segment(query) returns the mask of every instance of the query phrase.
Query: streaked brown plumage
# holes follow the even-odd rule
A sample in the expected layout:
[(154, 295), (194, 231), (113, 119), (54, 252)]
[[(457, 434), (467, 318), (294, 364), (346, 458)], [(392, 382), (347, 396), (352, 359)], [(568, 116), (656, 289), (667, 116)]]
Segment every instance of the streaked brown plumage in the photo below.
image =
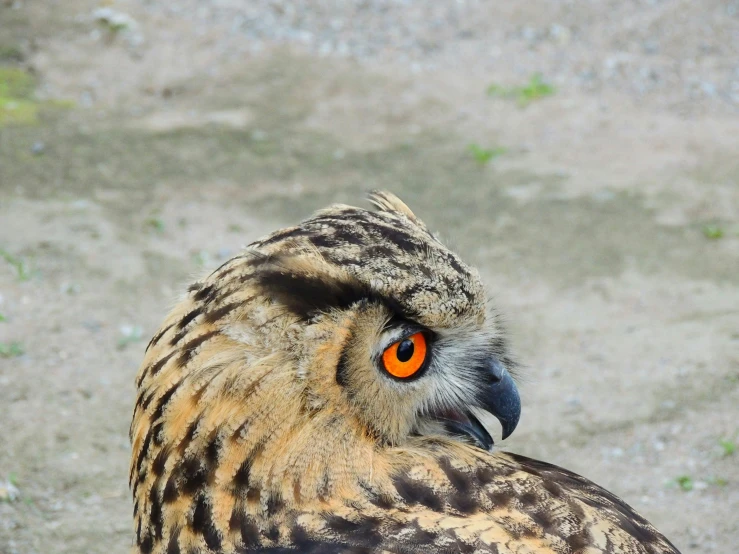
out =
[[(372, 195), (377, 213), (341, 205), (330, 207), (298, 226), (275, 232), (192, 286), (151, 341), (136, 381), (138, 392), (131, 432), (133, 447), (130, 478), (135, 503), (136, 551), (143, 553), (269, 552), (362, 553), (678, 553), (652, 526), (618, 498), (585, 479), (560, 468), (512, 454), (488, 451), (491, 441), (473, 413), (490, 410), (510, 433), (518, 420), (518, 397), (508, 371), (515, 369), (477, 273), (444, 247), (399, 199), (385, 192)], [(411, 378), (398, 379), (383, 369), (383, 351), (414, 333), (420, 333), (430, 341), (424, 364)]]

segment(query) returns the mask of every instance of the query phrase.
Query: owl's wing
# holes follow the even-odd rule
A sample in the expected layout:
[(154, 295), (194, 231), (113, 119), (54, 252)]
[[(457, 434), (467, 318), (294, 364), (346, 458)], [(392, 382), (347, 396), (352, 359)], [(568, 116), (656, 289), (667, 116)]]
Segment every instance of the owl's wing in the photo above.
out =
[(312, 542), (301, 547), (273, 547), (254, 550), (245, 550), (244, 553), (265, 554), (368, 554), (383, 553), (388, 551), (381, 551), (373, 550), (361, 547), (323, 542)]
[[(679, 554), (678, 550), (647, 521), (618, 497), (577, 474), (549, 464), (512, 454), (498, 454), (490, 458), (495, 464), (479, 465), (471, 471), (455, 469), (448, 459), (442, 459), (438, 468), (427, 468), (425, 473), (417, 468), (395, 476), (394, 483), (401, 501), (375, 498), (371, 508), (345, 502), (341, 509), (305, 514), (297, 519), (291, 535), (291, 549), (264, 549), (257, 552), (275, 554), (280, 553), (377, 554), (386, 552), (398, 554), (447, 554), (451, 553), (532, 554), (610, 553), (615, 554)], [(444, 478), (435, 480), (439, 467)]]
[(675, 546), (630, 506), (617, 496), (578, 474), (554, 465), (514, 454), (505, 454), (519, 469), (508, 477), (509, 484), (502, 488), (490, 484), (487, 488), (492, 494), (502, 495), (500, 501), (504, 504), (506, 495), (515, 492), (516, 496), (507, 502), (516, 517), (529, 518), (553, 544), (565, 543), (568, 547), (564, 552), (594, 552), (629, 554), (680, 554)]

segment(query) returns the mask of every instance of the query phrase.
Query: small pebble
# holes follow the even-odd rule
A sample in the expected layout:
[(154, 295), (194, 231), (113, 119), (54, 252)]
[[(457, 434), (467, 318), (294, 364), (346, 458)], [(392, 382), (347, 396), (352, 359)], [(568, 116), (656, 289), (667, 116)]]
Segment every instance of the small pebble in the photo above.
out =
[(94, 320), (85, 320), (87, 321), (83, 321), (82, 325), (87, 329), (92, 332), (98, 332), (102, 328), (102, 324), (100, 321)]
[(566, 404), (570, 410), (575, 411), (582, 409), (582, 403), (580, 399), (575, 396), (571, 396), (566, 399)]
[(4, 501), (11, 502), (16, 501), (20, 496), (20, 492), (18, 488), (12, 483), (8, 480), (0, 480), (0, 501)]

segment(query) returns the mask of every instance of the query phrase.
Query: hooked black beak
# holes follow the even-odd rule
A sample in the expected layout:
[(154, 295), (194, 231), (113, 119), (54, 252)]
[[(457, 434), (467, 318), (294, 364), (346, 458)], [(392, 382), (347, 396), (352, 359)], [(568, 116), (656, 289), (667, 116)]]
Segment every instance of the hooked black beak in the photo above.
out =
[(502, 427), (502, 439), (505, 439), (513, 433), (520, 419), (521, 407), (520, 397), (514, 381), (510, 374), (499, 360), (492, 358), (487, 367), (487, 375), (490, 385), (480, 392), (479, 407), (484, 410), (489, 412), (498, 419)]
[[(483, 370), (485, 385), (481, 388), (475, 407), (488, 412), (499, 420), (502, 427), (502, 439), (509, 437), (515, 429), (520, 418), (521, 406), (520, 397), (513, 378), (500, 361), (492, 357)], [(494, 442), (488, 431), (469, 410), (464, 413), (449, 413), (443, 414), (447, 431), (455, 435), (466, 436), (480, 447), (489, 451), (492, 447)]]

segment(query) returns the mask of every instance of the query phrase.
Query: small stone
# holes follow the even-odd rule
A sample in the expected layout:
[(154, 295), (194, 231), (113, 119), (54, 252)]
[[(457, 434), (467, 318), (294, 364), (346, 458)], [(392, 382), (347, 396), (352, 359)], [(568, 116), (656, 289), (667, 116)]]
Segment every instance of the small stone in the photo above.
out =
[(556, 23), (550, 26), (549, 33), (550, 37), (554, 39), (557, 43), (561, 45), (565, 45), (569, 43), (571, 39), (571, 31), (566, 27), (562, 25)]
[(594, 192), (592, 196), (593, 200), (598, 202), (603, 203), (611, 201), (615, 198), (615, 192), (608, 190), (599, 190)]
[(80, 283), (63, 283), (60, 287), (60, 292), (70, 295), (75, 295), (81, 292), (82, 289)]
[(122, 349), (130, 343), (137, 342), (143, 338), (143, 330), (141, 326), (125, 324), (119, 327), (120, 333), (122, 335), (118, 342), (118, 348)]
[(92, 332), (96, 332), (100, 331), (102, 327), (102, 323), (100, 321), (94, 320), (85, 320), (87, 321), (83, 321), (82, 325), (87, 329)]
[(538, 42), (540, 38), (540, 33), (535, 27), (526, 26), (521, 29), (521, 37), (531, 46)]
[(94, 102), (92, 93), (88, 91), (85, 91), (80, 94), (79, 103), (81, 107), (88, 108), (92, 106)]
[(709, 82), (705, 81), (700, 84), (701, 91), (707, 96), (712, 97), (716, 96), (716, 89), (715, 85)]
[(120, 33), (124, 34), (130, 47), (137, 47), (144, 43), (144, 38), (140, 31), (139, 23), (128, 14), (106, 7), (95, 9), (92, 13), (92, 19), (96, 22), (106, 27), (109, 33), (115, 34)]
[(95, 9), (92, 15), (94, 20), (108, 26), (114, 31), (119, 30), (135, 28), (138, 26), (137, 22), (129, 15), (124, 13), (107, 7)]
[(0, 501), (4, 501), (11, 502), (16, 501), (20, 496), (20, 492), (18, 488), (9, 480), (0, 481)]
[(45, 151), (45, 146), (44, 142), (40, 141), (35, 141), (32, 146), (31, 151), (34, 155), (40, 155), (44, 153)]
[(566, 399), (566, 403), (569, 408), (574, 411), (574, 410), (578, 410), (582, 408), (582, 403), (580, 399), (575, 396), (571, 396)]
[(645, 54), (651, 55), (659, 53), (660, 48), (658, 42), (654, 40), (648, 40), (643, 43), (643, 50)]
[(578, 75), (579, 80), (584, 83), (589, 83), (593, 81), (597, 78), (597, 72), (592, 69), (582, 70)]
[(74, 201), (70, 204), (74, 209), (83, 210), (87, 209), (91, 206), (91, 202), (89, 200), (85, 199), (79, 199)]

